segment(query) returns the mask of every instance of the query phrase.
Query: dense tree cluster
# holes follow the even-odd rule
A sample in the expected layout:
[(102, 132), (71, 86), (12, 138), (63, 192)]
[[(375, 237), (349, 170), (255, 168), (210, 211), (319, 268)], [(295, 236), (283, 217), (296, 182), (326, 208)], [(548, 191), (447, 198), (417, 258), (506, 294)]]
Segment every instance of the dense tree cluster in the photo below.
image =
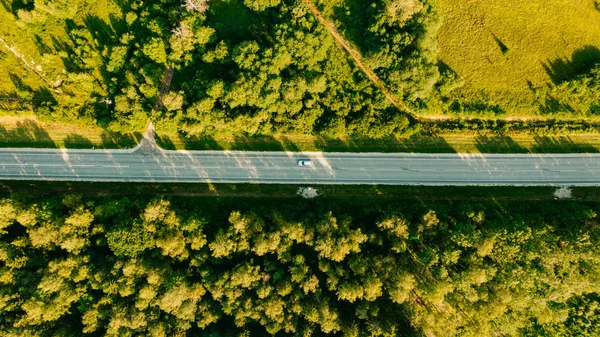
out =
[(351, 39), (360, 49), (368, 64), (399, 99), (409, 103), (423, 105), (430, 97), (435, 85), (440, 79), (437, 56), (438, 52), (436, 38), (438, 30), (441, 24), (441, 19), (435, 9), (435, 3), (427, 0), (344, 1), (338, 0), (321, 0), (326, 11), (330, 13), (336, 20), (345, 36)]
[[(42, 44), (40, 59), (53, 59), (53, 74), (45, 70), (39, 73), (51, 86), (42, 94), (48, 99), (32, 107), (39, 114), (50, 118), (71, 120), (86, 118), (117, 131), (139, 129), (145, 122), (158, 98), (164, 69), (174, 69), (170, 96), (163, 97), (163, 108), (154, 118), (159, 129), (188, 136), (219, 133), (252, 135), (281, 133), (320, 134), (331, 136), (356, 135), (379, 137), (406, 130), (409, 123), (404, 113), (396, 109), (339, 45), (325, 26), (319, 22), (304, 0), (233, 0), (229, 1), (183, 0), (122, 1), (107, 5), (112, 11), (103, 17), (94, 14), (95, 4), (82, 0), (70, 6), (63, 3), (65, 11), (36, 2), (15, 11), (10, 24), (29, 30), (63, 30), (68, 38), (63, 41), (50, 34), (17, 40), (16, 35), (4, 38), (10, 48), (16, 40), (16, 48), (24, 51), (26, 45)], [(435, 36), (439, 20), (430, 1), (371, 0), (365, 3), (367, 11), (359, 18), (365, 25), (348, 32), (344, 25), (339, 29), (346, 40), (358, 33), (365, 64), (376, 73), (397, 97), (414, 106), (422, 106), (438, 80)], [(344, 16), (339, 14), (348, 5), (343, 1), (315, 1), (315, 5), (332, 22)], [(4, 94), (26, 102), (37, 94), (36, 88), (15, 84), (18, 92)], [(35, 58), (30, 54), (23, 57), (23, 66)]]
[(4, 53), (10, 46), (14, 51), (11, 56), (21, 56), (21, 65), (25, 67), (30, 63), (36, 67), (35, 75), (45, 80), (40, 88), (26, 85), (24, 81), (33, 82), (26, 77), (10, 76), (17, 92), (1, 94), (24, 103), (32, 102), (30, 106), (36, 114), (47, 119), (71, 122), (82, 121), (98, 124), (116, 131), (129, 131), (140, 130), (146, 123), (158, 93), (163, 73), (171, 55), (177, 57), (177, 53), (171, 51), (169, 40), (172, 36), (181, 36), (180, 41), (174, 48), (189, 50), (188, 41), (195, 31), (179, 31), (175, 29), (180, 20), (178, 11), (183, 3), (176, 1), (121, 1), (98, 4), (94, 1), (81, 0), (75, 1), (31, 2), (27, 5), (15, 0), (12, 5), (13, 16), (3, 13), (5, 17), (12, 19), (6, 25), (12, 30), (1, 37), (5, 43)]
[(347, 206), (345, 201), (289, 200), (285, 203), (194, 199), (155, 199), (148, 201), (121, 199), (87, 199), (72, 194), (60, 197), (30, 200), (17, 195), (0, 200), (0, 330), (1, 336), (180, 336), (205, 334), (211, 336), (318, 335), (369, 336), (597, 336), (600, 331), (600, 227), (597, 214), (599, 204), (536, 202), (528, 203), (440, 204), (432, 208), (419, 203), (364, 203), (363, 208)]
[[(278, 133), (321, 134), (332, 136), (341, 136), (351, 134), (378, 137), (405, 130), (409, 122), (404, 114), (393, 107), (382, 93), (361, 71), (343, 49), (339, 47), (325, 27), (319, 23), (302, 0), (290, 1), (244, 1), (243, 5), (233, 1), (226, 4), (214, 2), (204, 16), (191, 11), (185, 15), (210, 30), (210, 36), (182, 59), (175, 72), (174, 86), (181, 90), (184, 104), (178, 109), (166, 109), (158, 119), (158, 127), (187, 135), (200, 135), (220, 133), (256, 135)], [(373, 56), (368, 56), (370, 65), (394, 90), (398, 95), (412, 102), (425, 98), (438, 79), (435, 61), (435, 31), (429, 21), (435, 21), (436, 17), (430, 5), (421, 4), (402, 20), (396, 20), (385, 1), (373, 1), (372, 22), (364, 31), (371, 30), (369, 43)], [(338, 4), (324, 4), (326, 12)], [(396, 9), (399, 14), (408, 11), (401, 6)], [(235, 16), (237, 21), (230, 17), (223, 18), (225, 12)]]
[(600, 63), (587, 72), (577, 76), (574, 79), (563, 82), (548, 88), (544, 88), (538, 92), (538, 100), (541, 113), (551, 115), (578, 115), (584, 117), (600, 115)]

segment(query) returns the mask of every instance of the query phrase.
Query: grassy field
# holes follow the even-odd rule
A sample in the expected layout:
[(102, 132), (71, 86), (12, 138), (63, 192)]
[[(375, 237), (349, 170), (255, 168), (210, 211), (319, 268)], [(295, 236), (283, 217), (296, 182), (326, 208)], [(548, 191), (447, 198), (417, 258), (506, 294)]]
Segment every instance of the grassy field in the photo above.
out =
[(566, 136), (549, 135), (513, 134), (501, 136), (470, 132), (443, 133), (435, 136), (427, 136), (395, 137), (380, 139), (354, 138), (334, 139), (312, 136), (305, 136), (283, 135), (271, 137), (247, 137), (221, 136), (187, 139), (162, 135), (159, 131), (157, 139), (160, 146), (166, 149), (211, 150), (295, 151), (362, 152), (414, 152), (437, 153), (600, 153), (600, 134), (574, 134)]
[(465, 86), (454, 95), (467, 100), (476, 100), (481, 97), (487, 97), (492, 104), (498, 104), (506, 108), (505, 116), (533, 116), (536, 112), (532, 103), (535, 97), (532, 89), (571, 78), (575, 74), (587, 71), (594, 62), (600, 61), (600, 13), (598, 2), (594, 0), (553, 0), (549, 1), (535, 0), (530, 1), (514, 0), (438, 0), (438, 9), (444, 21), (438, 37), (440, 52), (439, 59), (466, 80)]
[(84, 126), (72, 124), (50, 123), (46, 123), (38, 121), (35, 116), (18, 117), (4, 116), (0, 116), (0, 147), (28, 147), (61, 148), (126, 148), (135, 147), (141, 138), (142, 132), (127, 134), (122, 134), (109, 132), (96, 127)]

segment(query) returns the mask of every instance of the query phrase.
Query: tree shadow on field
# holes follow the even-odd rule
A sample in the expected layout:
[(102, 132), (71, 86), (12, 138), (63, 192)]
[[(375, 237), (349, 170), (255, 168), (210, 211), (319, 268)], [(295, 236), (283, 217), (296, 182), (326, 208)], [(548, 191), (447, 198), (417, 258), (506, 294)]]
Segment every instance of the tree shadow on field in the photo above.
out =
[(532, 146), (531, 151), (535, 153), (600, 153), (599, 149), (591, 145), (587, 144), (577, 143), (573, 141), (570, 137), (566, 136), (557, 137), (535, 136), (535, 145)]
[(273, 29), (272, 25), (269, 21), (268, 15), (271, 9), (267, 9), (260, 13), (255, 12), (245, 5), (242, 0), (213, 0), (210, 4), (209, 9), (206, 14), (207, 19), (217, 31), (220, 37), (229, 40), (237, 41), (250, 40), (256, 40), (262, 45), (272, 45), (273, 41), (268, 32)]
[(494, 116), (506, 113), (505, 109), (498, 104), (494, 104), (478, 98), (471, 100), (461, 99), (463, 100), (454, 100), (449, 104), (448, 108), (455, 116), (459, 116), (462, 114), (469, 114), (475, 112), (480, 116), (485, 116), (487, 115)]
[(550, 76), (552, 83), (557, 84), (571, 80), (578, 76), (588, 72), (598, 63), (600, 63), (600, 49), (594, 46), (585, 46), (577, 50), (573, 53), (571, 59), (559, 58), (553, 61), (551, 60), (541, 63), (546, 72)]
[(19, 96), (16, 92), (10, 92), (8, 93), (4, 93), (0, 94), (0, 109), (9, 111), (12, 110), (16, 110), (27, 109), (28, 105)]
[[(85, 67), (84, 60), (77, 54), (72, 46), (68, 43), (64, 41), (58, 39), (54, 36), (51, 36), (52, 45), (54, 46), (54, 52), (59, 53), (66, 56), (60, 56), (66, 71), (69, 72), (81, 72), (85, 71)], [(68, 26), (69, 20), (67, 20), (67, 28)]]
[[(110, 16), (110, 24), (106, 22), (101, 18), (91, 15), (86, 15), (83, 19), (83, 25), (78, 25), (74, 20), (70, 19), (65, 20), (65, 29), (69, 37), (70, 41), (62, 41), (52, 37), (53, 44), (57, 50), (66, 52), (66, 56), (62, 58), (67, 71), (84, 71), (88, 67), (85, 62), (75, 50), (92, 50), (96, 52), (102, 60), (104, 65), (99, 69), (103, 78), (104, 83), (109, 83), (111, 76), (106, 70), (106, 65), (110, 60), (110, 53), (106, 53), (106, 48), (111, 48), (120, 44), (119, 39), (126, 29), (126, 25), (123, 21)], [(89, 32), (89, 36), (82, 33), (82, 30)]]
[(285, 150), (282, 144), (278, 140), (273, 137), (269, 136), (260, 136), (256, 137), (246, 136), (234, 136), (233, 139), (230, 150), (243, 151), (283, 151)]
[(505, 55), (510, 51), (509, 47), (493, 33), (491, 33), (492, 36), (494, 40), (498, 46), (502, 54)]
[(9, 6), (8, 1), (2, 0), (2, 4), (5, 9), (9, 12), (16, 16), (18, 11), (20, 10), (31, 11), (35, 8), (35, 1), (33, 0), (12, 0)]
[(6, 12), (12, 12), (11, 6), (10, 5), (7, 0), (0, 0), (0, 3)]
[(64, 147), (69, 148), (79, 148), (90, 149), (94, 147), (94, 145), (91, 141), (84, 137), (78, 134), (70, 134), (65, 138), (64, 143)]
[(301, 148), (296, 144), (295, 144), (293, 140), (287, 137), (283, 136), (278, 139), (280, 139), (280, 143), (284, 151), (296, 152), (300, 152)]
[[(190, 136), (186, 137), (182, 135), (177, 135), (175, 139), (168, 135), (161, 134), (160, 132), (157, 132), (155, 136), (156, 141), (158, 146), (163, 149), (168, 150), (176, 150), (179, 148), (186, 150), (229, 150), (229, 148), (223, 148), (219, 143), (214, 137), (208, 135), (200, 136)], [(180, 146), (176, 145), (180, 143)]]
[(458, 76), (458, 74), (450, 65), (445, 62), (441, 60), (438, 60), (437, 63), (438, 68), (441, 73), (449, 73), (455, 76)]
[(0, 146), (5, 147), (33, 147), (56, 148), (58, 147), (51, 138), (47, 131), (42, 128), (34, 119), (26, 119), (17, 123), (14, 128), (8, 129), (1, 125), (0, 126)]
[(373, 34), (366, 29), (368, 27), (369, 13), (369, 2), (362, 0), (346, 0), (334, 8), (334, 16), (340, 23), (340, 27), (346, 37), (358, 48), (361, 53), (365, 53), (371, 51), (368, 49), (377, 49), (372, 44), (377, 40)]
[[(123, 80), (125, 75), (109, 71), (108, 66), (111, 61), (111, 54), (115, 46), (121, 46), (119, 40), (126, 28), (124, 21), (110, 16), (110, 24), (101, 18), (91, 15), (86, 15), (83, 19), (83, 24), (79, 24), (71, 19), (65, 20), (64, 26), (68, 36), (65, 40), (51, 36), (52, 44), (57, 52), (61, 52), (61, 58), (65, 68), (70, 73), (76, 73), (81, 72), (90, 73), (90, 62), (84, 58), (96, 58), (102, 61), (98, 66), (93, 66), (97, 72), (93, 72), (94, 82), (103, 90), (89, 94), (98, 101), (113, 97), (118, 93), (119, 86), (116, 79)], [(94, 112), (97, 120), (102, 124), (102, 119), (109, 116), (107, 104), (92, 104), (89, 109)], [(129, 56), (125, 55), (125, 64)]]
[(100, 46), (112, 46), (118, 42), (118, 38), (114, 28), (102, 19), (98, 17), (90, 15), (86, 15), (83, 21), (86, 28), (90, 33), (96, 43)]
[(172, 139), (168, 136), (163, 135), (155, 134), (155, 138), (157, 145), (161, 148), (165, 150), (176, 150), (176, 147)]
[[(395, 152), (412, 153), (416, 152), (427, 153), (456, 153), (456, 151), (444, 138), (433, 135), (423, 134), (416, 134), (409, 137), (401, 137), (391, 136), (379, 138), (372, 138), (352, 136), (341, 138), (332, 138), (320, 136), (316, 136), (312, 146), (316, 151), (337, 152), (379, 152), (390, 153)], [(290, 144), (283, 144), (284, 147), (290, 148)], [(298, 144), (297, 148), (302, 146)]]
[(9, 72), (9, 77), (17, 91), (21, 93), (23, 97), (20, 97), (22, 102), (31, 103), (31, 107), (35, 110), (44, 107), (51, 108), (58, 104), (57, 100), (49, 89), (42, 87), (38, 89), (34, 89), (23, 82), (23, 80), (17, 75), (13, 73)]
[[(98, 17), (88, 15), (83, 19), (84, 25), (80, 27), (74, 20), (70, 19), (65, 20), (65, 29), (69, 37), (70, 41), (62, 41), (52, 37), (53, 43), (56, 49), (66, 52), (66, 56), (61, 58), (68, 72), (86, 71), (88, 67), (80, 56), (76, 50), (92, 50), (96, 52), (102, 60), (104, 65), (109, 62), (108, 55), (102, 53), (105, 46), (112, 46), (117, 43), (118, 39), (114, 31), (111, 26)], [(106, 71), (105, 66), (101, 66), (99, 70), (103, 78), (103, 82), (108, 83), (110, 76)], [(87, 30), (91, 36), (87, 36), (80, 31), (83, 29)]]
[(482, 153), (528, 153), (528, 150), (517, 143), (511, 138), (506, 136), (478, 136), (475, 140), (476, 142), (475, 147)]
[[(128, 28), (128, 27), (127, 23), (125, 19), (116, 17), (112, 14), (110, 14), (109, 17), (110, 25), (115, 32), (116, 32), (118, 38), (119, 37), (123, 35), (123, 34), (127, 32)], [(128, 11), (124, 11), (125, 14)]]
[(123, 148), (133, 148), (138, 145), (143, 137), (142, 133), (138, 132), (135, 132), (127, 134), (120, 133), (108, 131), (104, 130), (101, 135), (102, 148), (108, 149)]
[(539, 102), (539, 108), (541, 113), (547, 115), (547, 114), (558, 113), (562, 112), (575, 113), (575, 109), (568, 104), (562, 102), (550, 94), (546, 94), (543, 102)]
[(169, 135), (163, 135), (159, 133), (156, 138), (158, 144), (162, 149), (173, 150), (180, 148), (187, 150), (218, 150), (261, 151), (287, 151), (292, 152), (315, 151), (338, 152), (401, 152), (448, 153), (456, 153), (455, 149), (443, 138), (432, 135), (414, 135), (402, 138), (393, 136), (376, 139), (372, 138), (360, 137), (328, 138), (330, 137), (304, 135), (284, 136), (270, 136), (266, 135), (250, 136), (212, 136), (208, 135), (198, 136), (191, 136), (177, 135), (175, 140)]
[(32, 104), (34, 109), (34, 111), (40, 108), (45, 107), (51, 108), (57, 105), (58, 103), (51, 91), (48, 88), (42, 87), (37, 90), (32, 91), (34, 94), (32, 100), (33, 100)]
[(48, 44), (46, 44), (40, 36), (41, 35), (35, 34), (34, 37), (34, 43), (38, 49), (38, 50), (40, 53), (41, 54), (45, 54), (52, 53), (53, 50), (52, 49)]

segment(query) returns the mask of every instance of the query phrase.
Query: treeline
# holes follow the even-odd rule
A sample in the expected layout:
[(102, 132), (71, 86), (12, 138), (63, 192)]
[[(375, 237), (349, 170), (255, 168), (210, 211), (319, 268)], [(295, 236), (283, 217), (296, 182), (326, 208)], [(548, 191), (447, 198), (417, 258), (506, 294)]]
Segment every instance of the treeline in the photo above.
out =
[(438, 49), (436, 37), (442, 21), (435, 8), (435, 1), (423, 0), (381, 1), (358, 1), (318, 0), (327, 16), (332, 18), (338, 30), (353, 44), (359, 49), (369, 68), (373, 70), (393, 92), (397, 98), (415, 107), (425, 107), (425, 103), (430, 99), (435, 86), (446, 82), (443, 75), (448, 76), (447, 72), (438, 68)]
[(361, 203), (341, 200), (225, 200), (184, 198), (141, 200), (122, 198), (89, 199), (74, 195), (31, 199), (17, 195), (0, 200), (0, 335), (5, 336), (259, 336), (272, 335), (325, 336), (597, 336), (600, 332), (600, 225), (597, 217), (600, 204), (576, 202), (439, 203), (370, 201)]
[(451, 91), (462, 85), (461, 81), (454, 76), (440, 82), (439, 89), (430, 101), (432, 105), (438, 107), (448, 115), (459, 118), (492, 118), (502, 115), (515, 114), (516, 111), (525, 111), (529, 117), (539, 116), (540, 118), (564, 120), (572, 119), (589, 120), (600, 115), (600, 62), (592, 63), (590, 69), (539, 87), (530, 87), (533, 96), (531, 101), (524, 102), (518, 99), (493, 100), (482, 92), (465, 96), (455, 96)]
[(576, 115), (584, 117), (595, 116), (600, 115), (600, 62), (588, 72), (575, 76), (573, 79), (565, 81), (554, 86), (547, 87), (542, 89), (536, 93), (541, 113), (548, 115)]

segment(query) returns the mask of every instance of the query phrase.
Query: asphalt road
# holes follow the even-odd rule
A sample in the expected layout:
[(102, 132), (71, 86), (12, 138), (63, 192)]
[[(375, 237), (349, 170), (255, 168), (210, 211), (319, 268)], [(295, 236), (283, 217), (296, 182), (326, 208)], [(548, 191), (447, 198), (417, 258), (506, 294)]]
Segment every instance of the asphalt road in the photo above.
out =
[[(261, 183), (296, 184), (379, 184), (412, 185), (547, 185), (600, 186), (600, 154), (529, 155), (525, 154), (501, 155), (427, 154), (347, 153), (319, 153), (212, 151), (164, 151), (156, 145), (152, 123), (150, 123), (141, 142), (136, 148), (128, 150), (0, 149), (0, 180), (31, 180), (131, 182)], [(300, 159), (312, 159), (313, 167), (299, 167), (296, 162)]]
[[(540, 155), (471, 155), (447, 154), (316, 153), (252, 152), (194, 151), (162, 151), (151, 146), (143, 147), (132, 150), (52, 150), (30, 149), (0, 149), (0, 179), (33, 180), (160, 182), (196, 182), (334, 184), (395, 184), (438, 185), (600, 185), (600, 154)], [(310, 157), (314, 163), (314, 167), (298, 167), (296, 160)]]

